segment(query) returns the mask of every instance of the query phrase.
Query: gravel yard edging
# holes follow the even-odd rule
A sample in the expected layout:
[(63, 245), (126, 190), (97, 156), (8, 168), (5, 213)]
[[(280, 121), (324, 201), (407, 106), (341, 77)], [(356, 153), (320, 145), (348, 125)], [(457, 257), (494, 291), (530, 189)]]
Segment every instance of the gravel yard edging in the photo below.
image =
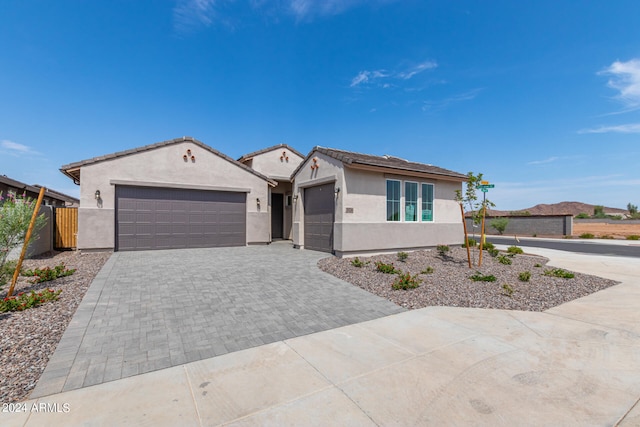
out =
[[(442, 258), (435, 250), (429, 250), (410, 252), (406, 262), (399, 261), (396, 254), (390, 254), (358, 258), (367, 265), (355, 268), (351, 263), (354, 258), (324, 258), (318, 262), (319, 268), (324, 271), (374, 294), (387, 299), (404, 308), (415, 309), (431, 306), (444, 306), (533, 311), (542, 311), (593, 293), (619, 283), (615, 281), (594, 276), (574, 272), (575, 278), (569, 279), (545, 276), (544, 271), (552, 268), (545, 265), (549, 260), (541, 256), (520, 254), (512, 258), (512, 265), (502, 264), (485, 252), (482, 267), (477, 267), (478, 249), (472, 251), (475, 260), (474, 267), (469, 269), (466, 248), (452, 247), (447, 256)], [(398, 275), (378, 272), (375, 266), (377, 260), (388, 264), (393, 263), (396, 269), (418, 276), (422, 282), (418, 288), (407, 290), (392, 290), (391, 285)], [(476, 272), (486, 275), (494, 275), (498, 279), (494, 282), (475, 282), (468, 278)], [(519, 281), (518, 274), (527, 270), (532, 274), (529, 282)], [(433, 274), (420, 274), (429, 267), (433, 267)], [(503, 285), (508, 285), (514, 292), (509, 296)]]
[[(0, 313), (0, 399), (1, 403), (13, 403), (22, 401), (27, 399), (39, 380), (85, 294), (95, 277), (112, 254), (107, 252), (82, 253), (74, 251), (52, 253), (23, 261), (23, 270), (48, 267), (52, 268), (63, 262), (68, 269), (77, 269), (74, 274), (47, 282), (32, 284), (29, 277), (19, 276), (14, 295), (23, 292), (37, 291), (48, 288), (62, 291), (57, 301), (51, 301), (39, 306), (22, 311)], [(5, 298), (9, 287), (7, 284), (0, 293), (1, 298)]]

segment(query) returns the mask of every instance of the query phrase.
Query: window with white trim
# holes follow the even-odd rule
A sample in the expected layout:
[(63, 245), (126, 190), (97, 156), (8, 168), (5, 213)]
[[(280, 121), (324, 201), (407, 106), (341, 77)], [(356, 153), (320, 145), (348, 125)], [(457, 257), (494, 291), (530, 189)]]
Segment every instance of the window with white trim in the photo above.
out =
[(401, 181), (397, 180), (391, 180), (389, 178), (386, 182), (386, 191), (387, 213), (387, 221), (401, 221)]
[(421, 211), (422, 215), (421, 220), (424, 222), (432, 222), (433, 220), (434, 189), (434, 185), (432, 184), (422, 183), (421, 186)]
[(405, 194), (404, 213), (405, 211), (404, 220), (406, 222), (418, 222), (418, 183), (416, 182), (405, 181)]

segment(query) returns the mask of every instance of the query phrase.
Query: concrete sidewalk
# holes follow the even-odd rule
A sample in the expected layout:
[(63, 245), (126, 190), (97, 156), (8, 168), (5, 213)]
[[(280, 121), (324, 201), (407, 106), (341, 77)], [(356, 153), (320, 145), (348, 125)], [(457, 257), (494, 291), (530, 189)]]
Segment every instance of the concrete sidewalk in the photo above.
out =
[(544, 425), (563, 426), (640, 425), (640, 259), (603, 257), (527, 248), (527, 252), (548, 256), (554, 266), (616, 279), (624, 283), (541, 313), (440, 307), (425, 308), (291, 339), (128, 378), (25, 402), (25, 411), (41, 408), (42, 412), (1, 413), (0, 424), (9, 426), (136, 425), (371, 425)]

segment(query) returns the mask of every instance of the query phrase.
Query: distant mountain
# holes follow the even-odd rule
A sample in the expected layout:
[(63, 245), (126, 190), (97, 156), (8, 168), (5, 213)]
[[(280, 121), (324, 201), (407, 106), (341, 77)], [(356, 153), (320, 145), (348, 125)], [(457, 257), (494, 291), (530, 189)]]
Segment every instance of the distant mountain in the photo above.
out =
[[(532, 207), (515, 211), (487, 210), (487, 214), (494, 216), (510, 215), (527, 212), (532, 215), (571, 215), (575, 216), (581, 213), (586, 213), (590, 215), (594, 213), (594, 205), (578, 202), (559, 202), (561, 203), (549, 204), (539, 204)], [(617, 215), (621, 215), (628, 214), (628, 210), (622, 209), (605, 207), (604, 210), (606, 214)]]

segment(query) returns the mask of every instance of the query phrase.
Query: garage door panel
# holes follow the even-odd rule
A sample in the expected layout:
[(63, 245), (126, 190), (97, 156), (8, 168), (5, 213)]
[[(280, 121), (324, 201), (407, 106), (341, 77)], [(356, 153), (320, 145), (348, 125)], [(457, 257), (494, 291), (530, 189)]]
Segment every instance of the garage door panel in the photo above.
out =
[[(168, 249), (173, 248), (227, 246), (246, 245), (246, 193), (238, 193), (211, 191), (156, 188), (128, 187), (116, 186), (117, 219), (116, 217), (116, 250)], [(224, 228), (227, 234), (220, 234)]]
[(333, 236), (334, 222), (335, 202), (334, 183), (306, 188), (304, 191), (304, 247), (310, 249), (328, 252), (332, 252), (333, 248)]

